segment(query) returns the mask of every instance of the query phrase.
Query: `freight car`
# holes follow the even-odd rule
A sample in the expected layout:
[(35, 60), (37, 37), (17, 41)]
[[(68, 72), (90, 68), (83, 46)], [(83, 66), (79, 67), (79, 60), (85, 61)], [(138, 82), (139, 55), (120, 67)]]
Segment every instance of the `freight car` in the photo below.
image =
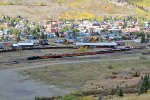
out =
[(28, 57), (27, 60), (34, 60), (41, 59), (41, 57), (39, 56), (31, 56), (33, 57)]

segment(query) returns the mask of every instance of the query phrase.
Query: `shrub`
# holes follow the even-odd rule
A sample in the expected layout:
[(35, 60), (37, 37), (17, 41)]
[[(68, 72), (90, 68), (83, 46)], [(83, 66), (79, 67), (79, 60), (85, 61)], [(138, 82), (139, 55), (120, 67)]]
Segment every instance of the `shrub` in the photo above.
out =
[(113, 67), (114, 66), (110, 65), (109, 64), (108, 69), (113, 69)]
[(35, 97), (35, 100), (53, 100), (51, 98), (45, 97)]
[(99, 95), (98, 100), (102, 100), (103, 99), (101, 95), (100, 97)]
[(0, 5), (15, 5), (11, 2), (0, 2)]
[(114, 88), (112, 88), (110, 93), (111, 95), (115, 95), (116, 91)]
[(140, 76), (140, 72), (136, 72), (132, 74), (132, 77), (139, 77)]
[(62, 100), (78, 100), (78, 97), (71, 95), (64, 95), (66, 96), (62, 97)]

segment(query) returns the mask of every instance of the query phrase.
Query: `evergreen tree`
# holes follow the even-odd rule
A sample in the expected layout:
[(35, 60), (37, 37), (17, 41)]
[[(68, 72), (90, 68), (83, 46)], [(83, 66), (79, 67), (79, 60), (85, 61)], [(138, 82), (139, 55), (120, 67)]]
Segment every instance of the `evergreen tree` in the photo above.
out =
[(138, 92), (139, 95), (145, 93), (147, 93), (148, 89), (150, 89), (150, 80), (149, 75), (145, 75), (144, 80), (143, 78), (139, 89), (139, 94)]
[(123, 93), (123, 89), (121, 88), (119, 88), (118, 95), (119, 97), (123, 97), (124, 96)]
[(39, 38), (44, 39), (45, 39), (45, 35), (44, 32), (41, 32), (41, 37)]
[(59, 32), (57, 31), (56, 30), (55, 34), (58, 38), (59, 36)]
[(145, 35), (142, 35), (141, 39), (141, 43), (145, 43)]
[(99, 95), (98, 100), (102, 100), (102, 96), (100, 96)]

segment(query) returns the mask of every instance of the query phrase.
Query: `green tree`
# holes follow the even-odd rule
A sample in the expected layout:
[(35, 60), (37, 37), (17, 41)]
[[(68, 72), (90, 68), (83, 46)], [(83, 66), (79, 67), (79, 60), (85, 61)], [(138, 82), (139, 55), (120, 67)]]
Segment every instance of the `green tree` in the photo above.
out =
[(33, 30), (29, 30), (31, 31), (29, 32), (31, 35), (36, 37), (39, 38), (40, 36), (39, 31), (38, 33), (35, 29), (31, 29)]
[(59, 32), (57, 31), (56, 30), (55, 34), (58, 38), (59, 36)]
[(103, 100), (102, 96), (100, 96), (99, 95), (98, 100)]
[(79, 98), (75, 96), (71, 95), (66, 95), (61, 99), (64, 100), (79, 100)]
[(141, 39), (141, 43), (145, 43), (145, 35), (142, 35)]
[(20, 30), (16, 28), (11, 28), (11, 30), (12, 34), (16, 35), (20, 34)]
[(16, 22), (18, 22), (22, 19), (18, 18), (14, 18), (15, 23)]
[(28, 33), (30, 33), (31, 30), (30, 27), (26, 26), (23, 31), (23, 32)]
[(41, 28), (39, 25), (35, 25), (34, 29), (35, 29), (36, 32), (40, 32)]
[(77, 38), (77, 32), (78, 34), (79, 30), (75, 28), (73, 29), (72, 30), (75, 38), (76, 36)]
[(13, 33), (16, 37), (17, 42), (21, 41), (20, 40), (19, 34), (22, 32), (18, 29), (16, 28), (11, 28), (12, 35)]
[(71, 28), (70, 27), (66, 25), (67, 26), (64, 26), (61, 30), (61, 32), (65, 32), (69, 30), (71, 30)]
[(40, 40), (41, 39), (47, 39), (47, 35), (44, 34), (44, 32), (41, 32)]
[(148, 93), (147, 92), (150, 88), (150, 80), (149, 75), (145, 75), (143, 80), (142, 78), (141, 81), (141, 82), (138, 93), (139, 95), (144, 93)]
[(4, 25), (0, 25), (0, 30), (3, 31), (5, 27)]
[(141, 32), (137, 32), (135, 33), (137, 37), (142, 37), (143, 35), (143, 33)]
[(119, 97), (123, 97), (124, 96), (123, 93), (123, 89), (121, 88), (119, 88), (118, 95)]

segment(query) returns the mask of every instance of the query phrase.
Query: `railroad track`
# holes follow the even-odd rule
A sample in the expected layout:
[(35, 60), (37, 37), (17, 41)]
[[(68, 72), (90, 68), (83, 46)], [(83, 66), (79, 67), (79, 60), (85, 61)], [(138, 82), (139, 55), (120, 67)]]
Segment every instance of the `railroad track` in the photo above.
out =
[(52, 55), (52, 54), (40, 56), (35, 56), (27, 57), (27, 60), (34, 60), (43, 59), (56, 58), (72, 57), (83, 56), (91, 55), (104, 54), (112, 53), (124, 51), (129, 51), (132, 49), (125, 48), (123, 49), (111, 49), (100, 51), (89, 52), (79, 53), (72, 53), (58, 54)]
[[(35, 47), (25, 48), (20, 49), (22, 50), (29, 50), (42, 49), (77, 49), (73, 46), (49, 46), (47, 47)], [(7, 52), (11, 52), (18, 51), (18, 49), (8, 49), (6, 50), (0, 50), (0, 53)]]

